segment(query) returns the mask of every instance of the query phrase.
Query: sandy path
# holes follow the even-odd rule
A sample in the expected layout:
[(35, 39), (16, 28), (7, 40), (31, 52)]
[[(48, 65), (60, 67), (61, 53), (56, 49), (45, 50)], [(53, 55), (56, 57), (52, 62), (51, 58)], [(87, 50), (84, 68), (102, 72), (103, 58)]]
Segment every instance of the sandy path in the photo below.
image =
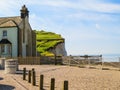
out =
[[(68, 80), (69, 82), (69, 90), (120, 90), (120, 71), (104, 70), (93, 69), (81, 68), (76, 67), (62, 66), (44, 65), (35, 65), (37, 66), (29, 65), (20, 65), (19, 68), (21, 70), (24, 68), (22, 67), (26, 67), (27, 70), (32, 70), (30, 69), (35, 68), (36, 74), (37, 86), (33, 86), (29, 83), (26, 81), (28, 80), (24, 81), (22, 80), (22, 76), (21, 74), (9, 75), (4, 74), (3, 71), (0, 71), (0, 77), (5, 79), (1, 80), (0, 81), (0, 85), (9, 85), (14, 87), (14, 89), (8, 89), (11, 90), (39, 90), (38, 87), (39, 78), (40, 74), (43, 74), (44, 76), (44, 89), (46, 90), (50, 90), (50, 80), (51, 78), (55, 78), (55, 90), (62, 90), (64, 80)], [(1, 88), (0, 90), (2, 90)]]

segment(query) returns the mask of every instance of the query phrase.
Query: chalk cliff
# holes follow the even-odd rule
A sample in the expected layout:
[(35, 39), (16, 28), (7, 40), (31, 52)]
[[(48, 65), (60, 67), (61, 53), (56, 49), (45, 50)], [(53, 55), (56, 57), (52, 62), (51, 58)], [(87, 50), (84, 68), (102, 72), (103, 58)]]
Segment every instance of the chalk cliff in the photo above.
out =
[(36, 33), (37, 51), (40, 55), (49, 56), (57, 55), (58, 56), (66, 56), (67, 54), (67, 52), (65, 48), (65, 39), (59, 34), (57, 34), (52, 32), (48, 32), (41, 30), (43, 31), (35, 31)]

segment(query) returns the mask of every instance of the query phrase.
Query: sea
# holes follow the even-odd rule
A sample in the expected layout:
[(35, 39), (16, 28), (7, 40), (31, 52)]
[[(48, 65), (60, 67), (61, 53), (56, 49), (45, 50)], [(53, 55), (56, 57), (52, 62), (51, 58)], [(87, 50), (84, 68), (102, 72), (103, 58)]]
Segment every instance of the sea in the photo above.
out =
[(120, 54), (103, 54), (102, 57), (104, 59), (101, 59), (105, 62), (120, 62)]

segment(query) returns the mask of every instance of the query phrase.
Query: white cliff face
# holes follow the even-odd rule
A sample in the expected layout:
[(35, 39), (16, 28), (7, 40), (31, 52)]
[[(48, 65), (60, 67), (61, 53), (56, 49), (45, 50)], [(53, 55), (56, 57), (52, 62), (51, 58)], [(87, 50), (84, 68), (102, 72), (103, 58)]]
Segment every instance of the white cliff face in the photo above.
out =
[(65, 47), (65, 43), (64, 42), (62, 43), (57, 44), (54, 48), (49, 49), (49, 51), (53, 53), (57, 56), (67, 56), (67, 53)]
[(58, 44), (55, 48), (55, 52), (57, 56), (67, 56), (67, 53), (65, 47), (65, 43), (62, 43)]

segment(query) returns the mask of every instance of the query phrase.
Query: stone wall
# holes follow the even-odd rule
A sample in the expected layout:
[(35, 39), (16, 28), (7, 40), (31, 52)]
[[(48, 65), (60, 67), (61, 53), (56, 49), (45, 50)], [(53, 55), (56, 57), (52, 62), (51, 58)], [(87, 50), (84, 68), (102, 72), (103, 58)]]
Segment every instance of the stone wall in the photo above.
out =
[(36, 56), (36, 34), (33, 30), (32, 33), (32, 56)]

